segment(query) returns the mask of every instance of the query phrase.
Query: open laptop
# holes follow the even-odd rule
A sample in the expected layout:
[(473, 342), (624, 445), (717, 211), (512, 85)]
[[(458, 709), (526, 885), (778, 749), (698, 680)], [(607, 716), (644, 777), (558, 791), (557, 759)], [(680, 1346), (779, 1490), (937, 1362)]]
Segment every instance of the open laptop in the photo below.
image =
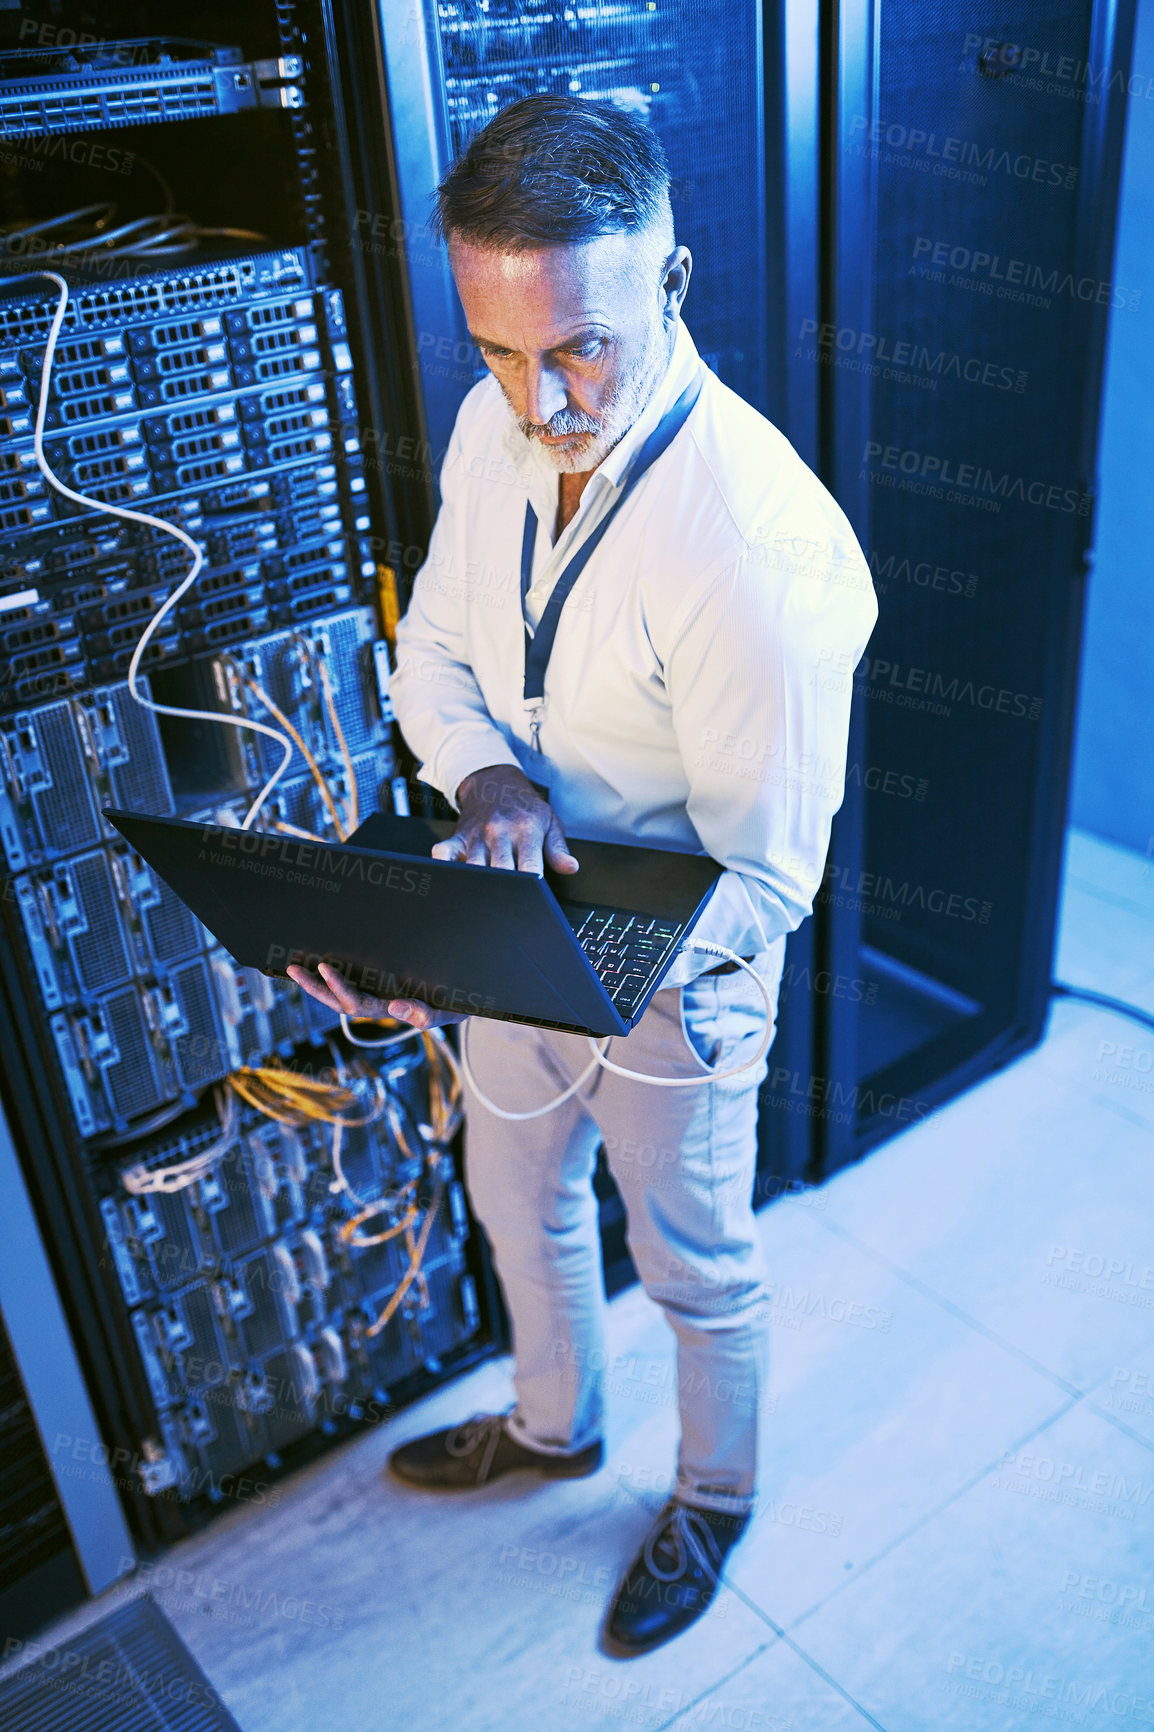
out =
[(708, 901), (723, 868), (709, 856), (566, 837), (581, 870), (568, 876), (433, 860), (430, 849), (455, 830), (454, 823), (375, 813), (344, 843), (312, 843), (296, 837), (109, 810), (104, 814), (237, 961), (269, 975), (285, 975), (288, 966), (333, 963), (352, 987), (383, 999), (414, 998), (441, 1009), (599, 1036), (627, 1033), (638, 1020)]

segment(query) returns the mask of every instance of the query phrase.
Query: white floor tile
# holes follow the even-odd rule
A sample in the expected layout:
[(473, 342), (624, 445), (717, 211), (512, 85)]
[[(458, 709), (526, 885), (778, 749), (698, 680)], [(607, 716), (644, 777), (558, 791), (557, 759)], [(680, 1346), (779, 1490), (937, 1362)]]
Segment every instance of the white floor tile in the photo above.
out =
[(1087, 1386), (1103, 1364), (1133, 1352), (1154, 1335), (1154, 1290), (1144, 1288), (1142, 1271), (1154, 1260), (1149, 1224), (1154, 1215), (1154, 1144), (1149, 1127), (1124, 1100), (1110, 1099), (1110, 1085), (1093, 1081), (1094, 1052), (1106, 1033), (1113, 1038), (1118, 1020), (1082, 1006), (1057, 1005), (1047, 1044), (952, 1104), (943, 1114), (899, 1137), (829, 1183), (827, 1209), (813, 1217), (830, 1231), (843, 1230), (1038, 1365), (1079, 1390)]
[(669, 1724), (669, 1732), (694, 1732), (704, 1727), (748, 1729), (752, 1732), (865, 1732), (879, 1723), (863, 1712), (830, 1681), (804, 1659), (788, 1641), (775, 1640), (751, 1658), (739, 1672), (719, 1683), (716, 1688)]
[(1019, 1732), (1052, 1718), (1093, 1729), (1149, 1723), (1151, 1690), (1150, 1637), (1154, 1630), (1154, 1452), (1124, 1437), (1080, 1404), (944, 1509), (880, 1562), (790, 1631), (800, 1647), (890, 1732)]

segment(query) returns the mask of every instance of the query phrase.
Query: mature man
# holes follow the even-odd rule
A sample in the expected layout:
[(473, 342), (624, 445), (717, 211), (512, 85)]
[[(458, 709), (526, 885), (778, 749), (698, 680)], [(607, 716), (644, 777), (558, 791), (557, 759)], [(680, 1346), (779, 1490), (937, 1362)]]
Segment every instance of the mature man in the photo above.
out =
[[(577, 871), (564, 833), (707, 852), (726, 868), (698, 932), (752, 962), (776, 1003), (787, 933), (810, 913), (843, 790), (851, 674), (877, 617), (868, 569), (842, 512), (784, 438), (705, 368), (680, 317), (692, 259), (674, 240), (667, 170), (658, 140), (643, 123), (607, 105), (537, 95), (500, 111), (441, 184), (438, 211), (470, 331), (492, 373), (464, 398), (442, 469), (440, 516), (397, 637), (396, 716), (426, 779), (458, 807), (459, 829), (438, 854), (505, 869)], [(628, 1211), (630, 1247), (642, 1281), (677, 1335), (681, 1436), (675, 1493), (616, 1592), (606, 1634), (617, 1653), (639, 1652), (685, 1629), (710, 1603), (724, 1559), (753, 1511), (767, 1366), (765, 1274), (752, 1209), (757, 1094), (765, 1058), (735, 1078), (695, 1087), (661, 1087), (599, 1069), (548, 1115), (502, 1120), (468, 1092), (465, 1172), (474, 1207), (489, 1236), (513, 1323), (516, 1407), (405, 1444), (390, 1462), (401, 1479), (436, 1488), (475, 1487), (515, 1469), (560, 1479), (595, 1473), (603, 1458), (603, 1302), (592, 1169), (601, 1143)], [(610, 1043), (611, 1059), (646, 1076), (696, 1078), (754, 1057), (765, 1034), (764, 1002), (737, 963), (685, 951), (628, 1039)], [(479, 1090), (504, 1112), (526, 1114), (558, 1097), (590, 1064), (584, 1038), (477, 1018), (468, 1022), (468, 1057)], [(418, 1027), (455, 1019), (410, 1002), (385, 1003), (297, 973), (303, 984), (352, 1013), (398, 1014)], [(600, 525), (603, 534), (560, 609), (548, 605), (570, 562)]]

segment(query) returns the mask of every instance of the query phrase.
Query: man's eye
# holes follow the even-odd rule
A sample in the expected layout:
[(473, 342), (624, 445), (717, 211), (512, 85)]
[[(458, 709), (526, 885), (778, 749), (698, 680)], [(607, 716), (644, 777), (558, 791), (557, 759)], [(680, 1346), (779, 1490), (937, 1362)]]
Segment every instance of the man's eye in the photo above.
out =
[(565, 352), (576, 358), (586, 359), (594, 357), (600, 350), (602, 345), (600, 339), (593, 339), (582, 345), (574, 345)]

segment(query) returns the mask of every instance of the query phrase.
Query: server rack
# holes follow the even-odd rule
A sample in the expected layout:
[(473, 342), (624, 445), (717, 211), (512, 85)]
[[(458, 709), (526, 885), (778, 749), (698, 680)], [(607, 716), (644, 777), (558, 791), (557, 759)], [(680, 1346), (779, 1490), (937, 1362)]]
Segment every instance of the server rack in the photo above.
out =
[[(492, 1349), (502, 1321), (447, 1141), (451, 1068), (439, 1044), (414, 1039), (372, 1055), (349, 1045), (332, 1014), (285, 982), (236, 966), (102, 818), (106, 804), (239, 825), (282, 754), (260, 724), (289, 736), (293, 758), (255, 827), (338, 840), (373, 808), (406, 809), (387, 696), (397, 520), (391, 478), (372, 450), (394, 425), (355, 261), (337, 91), (319, 7), (196, 5), (181, 16), (197, 40), (168, 38), (163, 7), (109, 0), (95, 34), (83, 8), (58, 8), (49, 24), (25, 9), (0, 19), (0, 121), (8, 170), (0, 179), (0, 388), (5, 438), (0, 494), (0, 836), (5, 876), (0, 941), (0, 1026), (4, 1105), (42, 1243), (88, 1377), (94, 1416), (75, 1429), (91, 1471), (75, 1496), (122, 1502), (136, 1545), (174, 1538), (235, 1497), (267, 1501), (276, 1472)], [(136, 679), (141, 695), (194, 721), (134, 702), (128, 677), (140, 634), (189, 571), (190, 553), (162, 525), (175, 524), (203, 551), (204, 569), (152, 633)], [(276, 1067), (332, 1106), (328, 1120), (285, 1107), (260, 1074)], [(128, 222), (165, 254), (121, 254), (102, 235)], [(42, 405), (46, 463), (83, 501), (65, 499), (40, 472), (32, 433)], [(58, 286), (35, 271), (62, 273), (68, 298), (44, 385)], [(31, 1533), (10, 1561), (17, 1581), (39, 1566)], [(100, 506), (142, 511), (161, 523), (118, 518)], [(3, 1423), (26, 1423), (14, 1401)]]
[(879, 622), (855, 681), (862, 752), (835, 833), (818, 913), (841, 970), (867, 984), (830, 1026), (820, 1078), (831, 1102), (814, 1155), (820, 1172), (834, 1171), (1038, 1041), (1047, 1015), (1085, 579), (1090, 562), (1101, 369), (1107, 313), (1124, 318), (1128, 293), (1110, 279), (1134, 6), (1079, 3), (1002, 10), (993, 33), (941, 6), (917, 7), (878, 0), (860, 10), (860, 39), (850, 58), (874, 106), (855, 98), (843, 112), (838, 160), (875, 180), (866, 220), (851, 255), (873, 286), (868, 315), (812, 320), (797, 333), (833, 404), (868, 394), (868, 425), (829, 419), (835, 491), (854, 485), (869, 496), (863, 537), (879, 596)]

